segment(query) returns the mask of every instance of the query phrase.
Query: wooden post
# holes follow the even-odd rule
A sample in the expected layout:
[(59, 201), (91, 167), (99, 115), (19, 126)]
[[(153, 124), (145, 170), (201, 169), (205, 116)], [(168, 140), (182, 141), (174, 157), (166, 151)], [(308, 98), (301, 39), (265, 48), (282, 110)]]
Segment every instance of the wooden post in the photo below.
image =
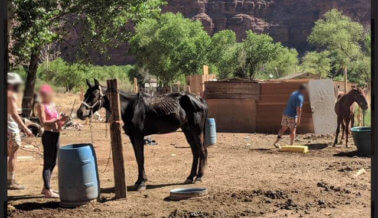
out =
[(203, 75), (208, 75), (209, 73), (208, 66), (207, 65), (203, 65)]
[(137, 93), (138, 93), (138, 81), (136, 77), (134, 77), (134, 92)]
[(10, 26), (11, 19), (8, 20), (7, 13), (7, 4), (12, 4), (7, 1), (3, 1), (0, 8), (0, 15), (1, 19), (0, 26), (0, 42), (1, 46), (0, 55), (0, 103), (0, 120), (0, 174), (0, 217), (7, 217), (7, 191), (6, 187), (7, 183), (7, 146), (3, 146), (7, 144), (7, 119), (5, 115), (7, 112), (7, 89), (6, 91), (7, 83), (7, 74), (9, 65), (8, 52), (8, 27), (10, 30), (11, 24)]
[(345, 67), (344, 70), (344, 94), (346, 94), (348, 90), (347, 89), (347, 83), (348, 85), (347, 78), (347, 67)]
[(122, 150), (121, 125), (120, 101), (118, 88), (117, 79), (113, 79), (111, 80), (107, 80), (107, 85), (108, 89), (107, 93), (110, 101), (111, 113), (110, 131), (112, 152), (114, 173), (115, 187), (115, 195), (116, 199), (125, 198), (127, 190), (126, 187), (125, 177), (124, 160)]

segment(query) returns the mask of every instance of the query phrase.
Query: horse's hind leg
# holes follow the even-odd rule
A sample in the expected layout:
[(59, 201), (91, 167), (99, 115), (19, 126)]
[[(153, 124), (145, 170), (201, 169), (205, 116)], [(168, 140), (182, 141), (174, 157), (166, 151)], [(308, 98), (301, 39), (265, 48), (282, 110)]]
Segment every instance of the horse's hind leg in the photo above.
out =
[(337, 122), (337, 127), (335, 136), (335, 140), (333, 146), (335, 147), (338, 142), (338, 137), (340, 130), (341, 120), (339, 116), (338, 115)]
[(348, 147), (348, 141), (349, 133), (350, 127), (349, 129), (350, 119), (347, 119), (345, 125), (345, 133), (346, 137), (345, 142), (345, 146)]
[(343, 139), (344, 141), (345, 127), (345, 122), (343, 119), (341, 122), (341, 126), (342, 132), (341, 130), (342, 133), (340, 143), (342, 143)]
[(207, 151), (207, 147), (204, 142), (204, 139), (203, 134), (204, 133), (200, 134), (200, 152), (200, 160), (198, 172), (197, 176), (196, 181), (201, 181), (203, 174), (204, 176), (204, 171), (207, 161), (208, 152)]
[[(191, 133), (191, 138), (193, 139), (194, 145), (196, 152), (197, 150), (196, 166), (198, 166), (198, 171), (194, 172), (193, 171), (194, 168), (192, 168), (191, 176), (194, 174), (196, 177), (196, 181), (201, 181), (202, 177), (204, 174), (204, 169), (206, 165), (208, 153), (207, 152), (207, 148), (204, 144), (204, 140), (203, 133)], [(198, 162), (198, 158), (199, 160), (199, 165)]]
[(187, 178), (185, 182), (186, 183), (193, 183), (194, 181), (194, 177), (196, 176), (198, 167), (199, 159), (199, 152), (192, 134), (190, 131), (190, 129), (184, 128), (183, 127), (183, 131), (187, 140), (191, 148), (193, 159), (192, 166), (190, 174)]

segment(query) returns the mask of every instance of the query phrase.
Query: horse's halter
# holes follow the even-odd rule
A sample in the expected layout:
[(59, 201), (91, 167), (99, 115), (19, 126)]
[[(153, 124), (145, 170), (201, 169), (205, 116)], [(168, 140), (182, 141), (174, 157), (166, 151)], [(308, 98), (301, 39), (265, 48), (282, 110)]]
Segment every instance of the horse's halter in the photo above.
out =
[(100, 108), (103, 104), (103, 98), (105, 95), (102, 90), (102, 88), (103, 87), (99, 86), (100, 97), (99, 98), (93, 105), (89, 105), (89, 104), (85, 102), (88, 99), (84, 99), (81, 103), (83, 105), (92, 112), (93, 108), (97, 106), (98, 105), (100, 105)]

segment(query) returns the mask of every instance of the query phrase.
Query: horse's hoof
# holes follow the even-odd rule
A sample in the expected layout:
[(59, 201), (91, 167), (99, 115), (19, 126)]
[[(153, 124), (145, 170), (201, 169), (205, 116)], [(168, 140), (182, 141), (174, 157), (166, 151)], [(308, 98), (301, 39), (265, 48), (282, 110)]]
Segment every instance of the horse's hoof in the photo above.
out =
[(194, 181), (190, 179), (186, 179), (184, 183), (185, 184), (193, 184), (194, 182)]
[(135, 184), (135, 190), (137, 191), (141, 191), (146, 190), (146, 184), (144, 183), (140, 183), (142, 184)]
[(200, 177), (196, 178), (196, 181), (194, 182), (202, 182), (202, 178)]

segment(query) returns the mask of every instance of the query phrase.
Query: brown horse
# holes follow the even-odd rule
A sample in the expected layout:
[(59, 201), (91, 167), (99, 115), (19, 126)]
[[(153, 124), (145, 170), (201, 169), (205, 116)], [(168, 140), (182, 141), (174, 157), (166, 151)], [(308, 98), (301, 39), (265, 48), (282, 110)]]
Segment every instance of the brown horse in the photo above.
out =
[(345, 133), (346, 139), (346, 147), (348, 147), (348, 138), (350, 129), (350, 125), (352, 128), (354, 124), (354, 110), (353, 103), (355, 102), (364, 110), (368, 109), (368, 104), (364, 93), (362, 89), (358, 88), (354, 88), (346, 94), (340, 94), (338, 95), (338, 99), (335, 105), (335, 111), (337, 115), (337, 125), (335, 141), (334, 140), (334, 147), (338, 142), (338, 136), (340, 129), (340, 124), (342, 127), (342, 134), (341, 141), (342, 141), (344, 137), (344, 133)]

